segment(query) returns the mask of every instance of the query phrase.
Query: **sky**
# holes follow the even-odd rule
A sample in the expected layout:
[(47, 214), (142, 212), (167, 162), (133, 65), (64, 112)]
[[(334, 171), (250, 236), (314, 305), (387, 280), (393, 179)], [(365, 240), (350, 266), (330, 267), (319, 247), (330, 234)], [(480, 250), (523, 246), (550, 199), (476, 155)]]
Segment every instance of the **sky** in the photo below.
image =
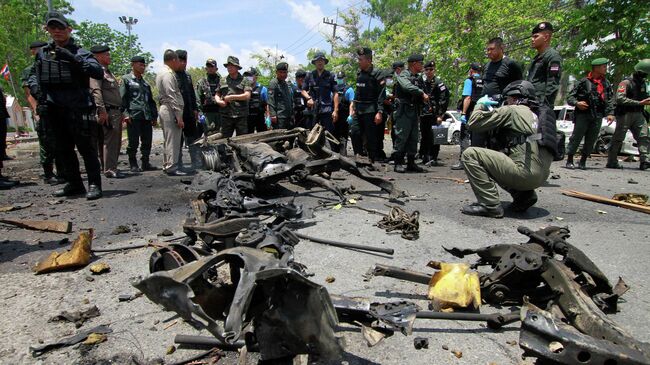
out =
[(112, 28), (126, 33), (126, 27), (117, 18), (123, 15), (135, 17), (139, 21), (132, 27), (132, 32), (137, 35), (144, 50), (152, 53), (156, 59), (151, 65), (154, 72), (162, 67), (162, 56), (165, 49), (184, 49), (188, 51), (188, 66), (203, 67), (208, 58), (216, 58), (221, 74), (225, 71), (223, 65), (230, 54), (238, 57), (245, 68), (255, 64), (250, 55), (256, 53), (265, 54), (267, 50), (283, 55), (290, 66), (307, 63), (306, 54), (309, 49), (316, 48), (329, 52), (330, 46), (322, 34), (331, 34), (332, 27), (323, 23), (324, 16), (335, 20), (337, 9), (346, 10), (352, 7), (358, 9), (365, 4), (365, 0), (324, 0), (320, 1), (280, 0), (215, 0), (209, 1), (191, 0), (69, 0), (75, 10), (69, 17), (78, 22), (86, 20), (98, 23), (106, 23)]

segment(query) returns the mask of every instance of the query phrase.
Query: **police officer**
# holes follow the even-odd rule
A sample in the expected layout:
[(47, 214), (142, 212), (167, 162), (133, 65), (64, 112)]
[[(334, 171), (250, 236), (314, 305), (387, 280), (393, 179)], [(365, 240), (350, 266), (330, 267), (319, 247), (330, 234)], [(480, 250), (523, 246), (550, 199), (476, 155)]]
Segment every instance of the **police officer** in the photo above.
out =
[[(193, 143), (202, 137), (203, 131), (198, 123), (199, 111), (198, 102), (194, 90), (192, 76), (186, 71), (188, 52), (180, 49), (176, 51), (181, 66), (176, 71), (176, 77), (178, 81), (179, 89), (182, 95), (184, 103), (183, 116), (184, 125), (183, 130), (183, 137), (185, 144), (188, 148), (191, 161), (192, 169), (199, 169), (203, 167), (202, 158), (199, 146)], [(182, 153), (180, 153), (179, 167), (182, 168)], [(184, 144), (181, 141), (181, 146)]]
[(587, 76), (578, 81), (567, 97), (567, 103), (575, 107), (575, 122), (574, 127), (567, 150), (567, 157), (566, 168), (575, 169), (573, 157), (580, 143), (584, 137), (584, 142), (578, 167), (586, 170), (586, 160), (590, 155), (598, 137), (602, 123), (602, 118), (606, 116), (609, 123), (614, 122), (614, 97), (611, 85), (606, 77), (608, 59), (604, 58), (598, 58), (591, 61), (592, 70)]
[[(394, 172), (403, 173), (407, 171), (416, 172), (423, 172), (424, 170), (415, 164), (415, 156), (417, 152), (418, 134), (418, 119), (423, 103), (428, 103), (430, 96), (417, 86), (418, 73), (422, 71), (424, 58), (422, 54), (412, 54), (407, 60), (408, 68), (395, 77), (395, 85), (394, 92), (396, 104), (396, 110), (394, 114), (395, 120), (395, 134), (396, 140), (395, 145), (396, 149), (393, 155), (395, 162)], [(404, 157), (407, 156), (407, 164), (405, 168), (404, 164)]]
[(220, 108), (222, 119), (222, 133), (224, 138), (230, 138), (236, 130), (237, 135), (243, 135), (248, 133), (248, 125), (247, 118), (249, 111), (249, 102), (252, 90), (252, 84), (248, 79), (244, 78), (240, 72), (241, 68), (238, 57), (228, 56), (227, 61), (223, 66), (227, 68), (228, 74), (221, 82), (219, 89), (216, 94), (215, 99)]
[(336, 76), (338, 98), (340, 103), (339, 108), (338, 118), (335, 124), (334, 136), (337, 138), (340, 143), (334, 151), (347, 156), (347, 142), (350, 130), (350, 121), (348, 118), (352, 112), (352, 103), (355, 97), (354, 89), (347, 84), (345, 78), (345, 74), (343, 71), (339, 71)]
[[(38, 95), (32, 95), (29, 86), (29, 77), (33, 72), (33, 64), (25, 68), (21, 76), (22, 86), (34, 118), (36, 122), (36, 128), (39, 144), (39, 158), (44, 172), (42, 176), (45, 183), (52, 184), (57, 184), (65, 182), (63, 169), (64, 168), (60, 161), (55, 159), (55, 148), (53, 134), (46, 131), (47, 128), (45, 120), (40, 120), (38, 113)], [(32, 56), (35, 56), (40, 48), (48, 44), (42, 41), (35, 41), (30, 44), (30, 52)], [(56, 173), (53, 171), (56, 165)]]
[(292, 85), (293, 97), (294, 121), (294, 126), (310, 129), (313, 127), (313, 119), (310, 112), (307, 108), (308, 98), (303, 95), (302, 91), (307, 73), (304, 70), (300, 69), (295, 73), (295, 85)]
[(292, 129), (294, 126), (293, 116), (294, 112), (294, 91), (291, 86), (287, 83), (288, 71), (288, 64), (285, 62), (281, 62), (276, 65), (276, 77), (270, 81), (268, 91), (268, 108), (271, 121), (273, 128), (286, 129)]
[(392, 63), (392, 67), (391, 65), (394, 74), (398, 75), (403, 71), (405, 64), (403, 61), (396, 61)]
[(329, 71), (325, 69), (325, 65), (330, 62), (321, 51), (315, 53), (311, 63), (316, 66), (316, 69), (308, 73), (305, 79), (303, 87), (303, 95), (307, 98), (308, 108), (313, 110), (314, 114), (315, 122), (321, 124), (329, 133), (334, 133), (334, 122), (337, 118), (339, 103), (338, 95), (336, 92), (336, 83), (334, 75)]
[(163, 130), (164, 139), (163, 172), (169, 176), (187, 176), (186, 172), (180, 170), (180, 156), (182, 144), (182, 132), (184, 125), (183, 116), (184, 112), (184, 100), (176, 76), (176, 71), (180, 70), (180, 62), (177, 53), (170, 49), (166, 49), (163, 55), (163, 60), (164, 64), (163, 68), (156, 76), (156, 87), (159, 93), (158, 97), (160, 106), (158, 118)]
[(449, 103), (450, 93), (443, 81), (435, 75), (435, 63), (432, 59), (424, 65), (424, 72), (418, 80), (419, 86), (429, 97), (429, 101), (424, 105), (420, 119), (420, 124), (421, 140), (419, 153), (423, 164), (431, 166), (441, 166), (444, 164), (438, 160), (440, 148), (440, 144), (434, 144), (433, 132), (432, 128), (441, 124)]
[(198, 81), (196, 87), (196, 94), (198, 95), (199, 103), (199, 107), (206, 119), (206, 134), (213, 134), (219, 132), (221, 128), (221, 119), (218, 106), (214, 98), (217, 92), (221, 79), (221, 75), (219, 74), (216, 60), (211, 58), (206, 60), (206, 76)]
[(90, 89), (97, 109), (97, 118), (99, 125), (98, 130), (98, 148), (104, 174), (108, 178), (122, 178), (123, 176), (118, 169), (117, 165), (120, 151), (122, 134), (122, 101), (119, 90), (119, 84), (109, 68), (111, 61), (110, 48), (105, 45), (92, 46), (90, 50), (102, 67), (104, 72), (104, 78), (101, 80), (90, 79)]
[(90, 200), (102, 197), (100, 164), (96, 147), (97, 127), (93, 102), (89, 89), (89, 78), (101, 80), (104, 74), (101, 66), (91, 54), (77, 45), (71, 35), (72, 29), (67, 19), (58, 11), (47, 13), (46, 30), (53, 40), (38, 51), (35, 59), (34, 74), (30, 75), (29, 84), (32, 95), (39, 95), (39, 116), (50, 124), (56, 143), (56, 156), (64, 166), (67, 183), (63, 188), (56, 191), (54, 196), (69, 196), (83, 194), (86, 190), (82, 181), (75, 147), (83, 158), (89, 185), (86, 196)]
[(617, 157), (628, 129), (631, 131), (638, 145), (640, 160), (640, 169), (643, 170), (650, 168), (650, 137), (648, 127), (647, 115), (644, 115), (644, 106), (650, 105), (650, 100), (646, 83), (647, 78), (650, 73), (650, 59), (643, 59), (636, 64), (632, 76), (620, 82), (617, 89), (615, 98), (616, 102), (616, 108), (615, 113), (617, 123), (608, 156), (607, 168), (621, 168), (618, 162)]
[[(537, 123), (548, 122), (555, 126), (555, 117), (552, 111), (542, 114), (540, 107), (549, 108), (544, 105), (540, 106), (537, 101), (535, 87), (529, 81), (516, 81), (505, 87), (504, 94), (507, 98), (506, 105), (490, 111), (475, 109), (468, 123), (468, 131), (490, 132), (494, 133), (490, 148), (470, 147), (465, 150), (462, 156), (462, 161), (477, 202), (462, 208), (463, 214), (501, 218), (505, 214), (500, 202), (497, 184), (512, 193), (513, 201), (509, 208), (514, 211), (524, 211), (536, 203), (537, 197), (534, 190), (543, 184), (550, 172), (550, 165), (553, 160), (554, 153), (539, 142)], [(485, 97), (477, 102), (482, 107)]]
[[(131, 64), (132, 72), (123, 76), (120, 86), (120, 94), (122, 99), (123, 115), (123, 119), (126, 124), (128, 139), (128, 145), (126, 151), (129, 159), (130, 169), (133, 172), (158, 170), (150, 162), (150, 156), (152, 141), (153, 126), (157, 124), (158, 113), (150, 85), (143, 77), (146, 67), (146, 62), (143, 56), (135, 56), (131, 58)], [(136, 154), (140, 144), (141, 162), (141, 168), (138, 166)]]
[(396, 61), (392, 63), (392, 73), (386, 77), (386, 84), (387, 89), (386, 94), (386, 99), (384, 102), (385, 107), (385, 111), (387, 115), (387, 125), (390, 130), (391, 138), (393, 146), (393, 150), (395, 150), (395, 141), (396, 143), (395, 130), (394, 112), (395, 110), (395, 100), (393, 90), (394, 75), (399, 75), (404, 68), (404, 61)]
[(489, 62), (485, 65), (482, 76), (483, 84), (483, 92), (481, 96), (486, 95), (489, 97), (496, 98), (503, 93), (506, 86), (512, 82), (523, 79), (523, 72), (520, 65), (515, 61), (504, 55), (503, 39), (496, 37), (489, 40), (486, 47), (486, 52)]
[[(356, 90), (353, 103), (352, 114), (357, 120), (359, 126), (360, 138), (365, 141), (367, 154), (372, 164), (380, 158), (380, 135), (383, 140), (383, 130), (382, 126), (383, 118), (385, 93), (384, 74), (381, 70), (374, 68), (372, 61), (372, 50), (369, 48), (361, 48), (357, 50), (359, 69), (356, 80)], [(359, 137), (355, 137), (357, 145)]]
[(257, 81), (257, 76), (259, 75), (259, 71), (255, 67), (251, 67), (249, 70), (245, 71), (243, 75), (252, 83), (251, 97), (249, 103), (248, 128), (248, 133), (267, 131), (265, 120), (268, 98), (268, 89)]
[(532, 31), (532, 47), (536, 49), (537, 53), (530, 66), (528, 72), (527, 80), (531, 82), (535, 87), (538, 100), (552, 107), (559, 89), (561, 74), (561, 67), (562, 59), (558, 52), (550, 46), (553, 30), (552, 25), (548, 22), (540, 22)]
[(470, 145), (470, 140), (472, 146), (481, 147), (485, 147), (486, 142), (484, 134), (474, 133), (470, 136), (466, 125), (478, 100), (484, 93), (484, 82), (481, 76), (482, 68), (479, 63), (472, 63), (468, 71), (468, 75), (463, 84), (461, 95), (462, 96), (460, 107), (461, 115), (460, 120), (461, 124), (460, 133), (460, 151), (458, 163), (451, 166), (451, 170), (459, 170), (463, 169), (462, 162), (460, 158), (464, 150)]

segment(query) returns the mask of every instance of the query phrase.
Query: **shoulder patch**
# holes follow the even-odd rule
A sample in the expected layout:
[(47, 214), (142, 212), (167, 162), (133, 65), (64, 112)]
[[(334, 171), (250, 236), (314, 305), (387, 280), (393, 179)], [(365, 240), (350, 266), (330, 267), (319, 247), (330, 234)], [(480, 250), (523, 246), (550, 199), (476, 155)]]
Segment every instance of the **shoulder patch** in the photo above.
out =
[(561, 68), (560, 63), (554, 62), (550, 64), (549, 71), (552, 73), (559, 73)]
[(617, 92), (621, 92), (621, 93), (625, 92), (627, 87), (625, 83), (626, 82), (620, 82), (618, 87)]

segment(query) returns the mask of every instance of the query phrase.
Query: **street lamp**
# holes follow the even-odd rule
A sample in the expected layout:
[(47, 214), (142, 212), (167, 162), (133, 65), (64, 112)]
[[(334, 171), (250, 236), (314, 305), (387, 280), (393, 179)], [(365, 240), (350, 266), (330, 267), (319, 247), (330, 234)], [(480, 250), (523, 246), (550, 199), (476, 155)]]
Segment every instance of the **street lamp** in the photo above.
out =
[(132, 52), (133, 45), (132, 44), (131, 34), (132, 26), (138, 23), (138, 19), (133, 17), (128, 16), (121, 16), (117, 18), (126, 26), (129, 42), (129, 51)]

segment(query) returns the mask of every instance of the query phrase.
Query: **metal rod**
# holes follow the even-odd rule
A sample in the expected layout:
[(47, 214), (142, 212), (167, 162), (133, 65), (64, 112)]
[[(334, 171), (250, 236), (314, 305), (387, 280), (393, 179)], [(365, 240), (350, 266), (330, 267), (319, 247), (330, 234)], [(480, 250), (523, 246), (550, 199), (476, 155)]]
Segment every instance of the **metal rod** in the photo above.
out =
[(174, 343), (182, 345), (193, 346), (216, 347), (223, 349), (237, 349), (245, 346), (245, 342), (243, 340), (239, 340), (232, 344), (226, 343), (214, 337), (187, 335), (177, 334), (174, 339)]
[(337, 247), (349, 248), (358, 249), (366, 251), (384, 253), (390, 255), (394, 255), (394, 249), (377, 247), (362, 245), (352, 244), (336, 241), (319, 238), (314, 237), (305, 235), (301, 233), (294, 232), (298, 237), (318, 243), (324, 244)]
[(432, 275), (425, 273), (410, 270), (403, 268), (388, 265), (376, 264), (372, 272), (372, 276), (384, 276), (407, 281), (428, 285), (430, 282)]

